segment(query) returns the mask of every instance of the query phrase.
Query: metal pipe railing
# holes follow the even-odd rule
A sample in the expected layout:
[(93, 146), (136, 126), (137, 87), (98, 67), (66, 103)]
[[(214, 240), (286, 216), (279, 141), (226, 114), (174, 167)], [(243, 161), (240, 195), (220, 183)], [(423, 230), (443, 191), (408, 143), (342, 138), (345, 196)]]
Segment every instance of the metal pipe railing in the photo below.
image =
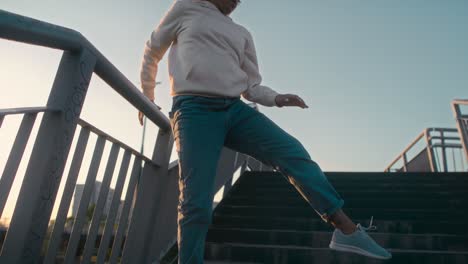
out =
[(97, 175), (100, 165), (105, 145), (105, 139), (103, 136), (99, 136), (94, 151), (91, 162), (86, 178), (84, 187), (79, 204), (78, 210), (74, 221), (73, 228), (68, 241), (66, 250), (64, 263), (73, 263), (75, 260), (75, 256), (78, 246), (79, 241), (81, 237), (82, 230), (86, 220), (86, 214), (88, 210), (88, 205), (90, 204), (91, 196), (94, 190), (95, 183)]
[(466, 161), (468, 162), (468, 115), (464, 115), (461, 111), (461, 105), (467, 106), (468, 104), (468, 100), (456, 99), (452, 101), (452, 109), (456, 120), (457, 126), (458, 131), (460, 135)]
[[(457, 133), (459, 130), (452, 128), (439, 128), (436, 127), (432, 128), (426, 128), (385, 168), (384, 172), (390, 172), (395, 165), (400, 161), (404, 162), (402, 166), (403, 171), (407, 172), (408, 170), (407, 166), (412, 160), (408, 158), (408, 153), (419, 143), (424, 139), (425, 145), (425, 150), (427, 154), (429, 163), (430, 171), (436, 172), (440, 170), (444, 171), (448, 171), (447, 159), (447, 155), (446, 150), (453, 148), (461, 148), (460, 144), (456, 143), (460, 141), (460, 137), (456, 136), (446, 136), (446, 133)], [(435, 148), (441, 148), (442, 162), (442, 169), (437, 164), (437, 153), (433, 152)], [(441, 141), (438, 143), (433, 141), (436, 140)], [(438, 133), (438, 135), (433, 135), (434, 132)], [(456, 141), (454, 142), (451, 143), (450, 141)]]
[(51, 109), (47, 107), (23, 107), (21, 108), (12, 108), (0, 109), (0, 116), (14, 115), (23, 114), (35, 114), (43, 112), (51, 112), (56, 111), (56, 112), (60, 111), (56, 109)]
[[(439, 170), (448, 171), (447, 158), (446, 149), (455, 148), (459, 148), (462, 146), (460, 144), (447, 142), (452, 141), (459, 142), (460, 137), (454, 136), (446, 136), (446, 133), (458, 133), (457, 129), (451, 128), (439, 128), (436, 127), (432, 128), (427, 128), (422, 132), (385, 168), (385, 172), (390, 172), (393, 166), (401, 160), (403, 164), (402, 168), (404, 172), (408, 171), (407, 166), (411, 161), (408, 157), (408, 153), (419, 143), (424, 139), (425, 143), (425, 151), (427, 152), (430, 169), (434, 172)], [(442, 168), (439, 168), (437, 164), (437, 153), (433, 152), (435, 148), (441, 148), (442, 162)], [(439, 140), (441, 143), (434, 143), (435, 140)], [(433, 135), (434, 132), (438, 133), (438, 135)]]
[(41, 21), (2, 10), (0, 10), (0, 38), (36, 45), (78, 53), (85, 49), (92, 53), (96, 60), (94, 72), (136, 108), (141, 111), (160, 128), (164, 130), (170, 130), (170, 124), (168, 118), (147, 98), (98, 50), (80, 33), (74, 30)]
[[(82, 127), (73, 158), (69, 175), (68, 175), (60, 205), (51, 236), (46, 257), (43, 263), (54, 263), (60, 241), (61, 241), (69, 206), (71, 202), (73, 191), (79, 173), (90, 132), (92, 132), (103, 139), (113, 143), (126, 151), (126, 156), (134, 155), (139, 161), (143, 160), (149, 164), (158, 167), (152, 160), (146, 157), (127, 145), (111, 136), (87, 122), (80, 119), (77, 123)], [(1, 178), (0, 179), (0, 214), (1, 216), (4, 208), (13, 182), (21, 160), (35, 120), (38, 113), (45, 112), (59, 112), (59, 111), (43, 107), (27, 107), (21, 108), (0, 109), (0, 117), (4, 117), (8, 115), (23, 115), (23, 120), (21, 124)], [(126, 175), (121, 171), (112, 204), (115, 208), (116, 201), (120, 199), (121, 188)], [(115, 221), (115, 211), (112, 216), (107, 219), (107, 223)], [(110, 227), (106, 227), (107, 232), (104, 237), (108, 241), (110, 237), (109, 233)], [(133, 193), (134, 185), (130, 184), (128, 191)], [(131, 203), (127, 203), (127, 208), (130, 204)]]
[[(129, 166), (131, 155), (130, 151), (126, 150), (123, 157), (119, 172), (110, 206), (105, 225), (101, 239), (99, 244), (99, 248), (96, 263), (104, 263), (109, 245), (111, 236), (114, 231), (114, 224), (116, 220), (119, 206), (121, 202), (120, 198), (123, 189), (126, 176)], [(88, 261), (90, 260), (90, 256), (84, 258), (83, 256), (83, 260)], [(94, 248), (94, 241), (91, 241), (92, 245)], [(90, 255), (94, 252), (90, 252), (89, 255)]]
[(2, 214), (5, 206), (16, 174), (18, 170), (21, 161), (38, 113), (48, 111), (47, 107), (31, 107), (29, 108), (0, 109), (0, 128), (3, 120), (6, 115), (17, 115), (22, 114), (24, 115), (12, 148), (7, 159), (5, 167), (0, 180), (0, 217)]
[[(84, 247), (82, 257), (82, 263), (89, 263), (94, 250), (96, 239), (98, 235), (98, 231), (101, 220), (104, 210), (111, 183), (112, 177), (114, 173), (119, 152), (121, 148), (115, 143), (113, 143), (107, 163), (102, 182), (99, 192), (98, 198), (95, 205), (91, 222), (89, 226), (87, 236)], [(68, 263), (72, 263), (77, 252), (70, 252), (73, 256)]]
[(77, 122), (81, 127), (89, 130), (95, 134), (98, 135), (103, 136), (109, 141), (117, 144), (122, 148), (131, 152), (131, 154), (140, 158), (144, 161), (154, 165), (154, 166), (159, 167), (159, 165), (155, 163), (149, 158), (139, 152), (121, 141), (113, 137), (107, 133), (101, 130), (87, 122), (81, 119)]
[(111, 249), (111, 253), (109, 263), (117, 263), (117, 260), (121, 253), (122, 244), (124, 237), (124, 233), (127, 229), (130, 211), (134, 200), (133, 199), (135, 189), (141, 169), (141, 160), (136, 156), (133, 166), (127, 188), (127, 191), (125, 196), (118, 227), (116, 231)]
[(423, 131), (398, 155), (395, 159), (391, 161), (389, 165), (385, 168), (385, 172), (390, 172), (392, 167), (400, 160), (403, 159), (404, 163), (403, 166), (406, 167), (407, 161), (407, 152), (411, 149), (426, 135), (425, 131)]
[(72, 160), (68, 176), (66, 180), (62, 197), (56, 217), (52, 232), (49, 239), (49, 243), (47, 251), (45, 255), (44, 264), (55, 263), (57, 252), (59, 248), (59, 245), (62, 239), (62, 235), (64, 231), (68, 213), (78, 176), (80, 172), (86, 148), (90, 134), (90, 130), (84, 128), (80, 132), (74, 154)]
[[(163, 131), (170, 131), (170, 124), (168, 118), (152, 103), (111, 63), (85, 38), (79, 33), (73, 30), (15, 14), (0, 9), (0, 37), (11, 40), (37, 45), (65, 50), (46, 107), (32, 110), (58, 109), (56, 113), (45, 112), (25, 175), (8, 233), (3, 244), (1, 259), (9, 263), (36, 261), (39, 256), (60, 180), (70, 148), (76, 125), (80, 123), (98, 133), (97, 129), (78, 119), (88, 88), (92, 73), (96, 73), (100, 77), (129, 102), (141, 111)], [(158, 167), (158, 163), (151, 161), (145, 157), (141, 156), (145, 161), (145, 165)], [(5, 115), (20, 112), (21, 110), (9, 111), (0, 116), (0, 123), (2, 123)], [(105, 136), (98, 136), (103, 145), (105, 139), (112, 139)], [(161, 152), (165, 156), (169, 156), (170, 149)], [(1, 184), (9, 191), (11, 184)], [(115, 145), (125, 145), (113, 140)], [(3, 196), (8, 196), (8, 192), (2, 192)], [(12, 179), (16, 173), (9, 173)], [(95, 182), (95, 176), (88, 180)], [(43, 208), (39, 212), (36, 208)]]

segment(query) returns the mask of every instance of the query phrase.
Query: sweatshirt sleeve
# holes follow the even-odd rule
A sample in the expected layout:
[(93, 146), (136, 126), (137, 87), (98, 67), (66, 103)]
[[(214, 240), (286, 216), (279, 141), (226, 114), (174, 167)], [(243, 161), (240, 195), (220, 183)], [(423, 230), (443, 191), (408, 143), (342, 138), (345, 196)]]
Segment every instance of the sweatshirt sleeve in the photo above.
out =
[(253, 40), (253, 38), (247, 30), (248, 38), (245, 49), (245, 56), (244, 61), (241, 67), (246, 73), (248, 77), (248, 87), (242, 94), (243, 97), (248, 100), (262, 105), (271, 107), (274, 106), (278, 106), (275, 101), (275, 98), (279, 93), (272, 89), (267, 86), (261, 85), (262, 78), (259, 72), (258, 59), (257, 61), (256, 51)]
[(144, 53), (140, 73), (141, 88), (143, 92), (150, 100), (154, 100), (154, 89), (156, 85), (155, 82), (158, 68), (158, 64), (172, 43), (176, 38), (181, 26), (181, 19), (183, 12), (183, 2), (176, 0), (175, 1), (160, 21), (157, 27), (152, 32), (149, 39), (145, 44), (144, 49)]

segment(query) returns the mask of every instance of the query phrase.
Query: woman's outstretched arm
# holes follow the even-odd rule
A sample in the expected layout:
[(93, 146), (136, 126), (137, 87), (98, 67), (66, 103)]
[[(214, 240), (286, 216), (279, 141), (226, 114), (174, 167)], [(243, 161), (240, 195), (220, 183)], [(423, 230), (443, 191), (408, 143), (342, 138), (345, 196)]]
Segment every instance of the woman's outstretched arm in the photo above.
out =
[(247, 30), (248, 38), (245, 49), (245, 56), (242, 68), (246, 73), (248, 77), (248, 89), (243, 92), (242, 95), (247, 100), (258, 103), (265, 106), (275, 106), (279, 107), (288, 106), (298, 106), (304, 108), (308, 108), (304, 101), (298, 95), (292, 94), (280, 94), (269, 87), (261, 84), (262, 78), (259, 69), (255, 46), (254, 44), (252, 35)]
[(261, 85), (262, 79), (259, 69), (255, 46), (253, 40), (252, 35), (246, 30), (248, 34), (248, 38), (245, 47), (245, 55), (244, 60), (241, 67), (248, 76), (248, 88), (241, 94), (244, 98), (250, 101), (258, 103), (265, 106), (277, 106), (275, 99), (279, 93), (267, 86)]

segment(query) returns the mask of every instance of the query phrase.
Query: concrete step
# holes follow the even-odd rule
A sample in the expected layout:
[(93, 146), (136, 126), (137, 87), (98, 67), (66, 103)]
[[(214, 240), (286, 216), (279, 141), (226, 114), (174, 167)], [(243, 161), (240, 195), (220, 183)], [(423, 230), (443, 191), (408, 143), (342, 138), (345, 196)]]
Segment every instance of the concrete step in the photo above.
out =
[[(398, 186), (377, 188), (369, 187), (365, 188), (351, 187), (345, 187), (333, 186), (340, 193), (354, 193), (358, 194), (363, 193), (375, 193), (390, 194), (395, 193), (422, 194), (428, 194), (455, 195), (463, 195), (463, 197), (468, 197), (468, 188), (457, 186), (446, 188), (434, 187), (428, 188), (430, 187), (413, 188), (402, 186)], [(240, 193), (245, 194), (257, 193), (266, 194), (283, 194), (296, 193), (297, 191), (295, 187), (290, 184), (285, 184), (284, 186), (272, 187), (265, 187), (261, 185), (256, 186), (252, 185), (245, 187), (236, 188), (236, 190), (233, 190), (233, 195), (240, 194)]]
[[(462, 190), (466, 190), (466, 187), (468, 187), (468, 182), (460, 182), (456, 181), (450, 182), (417, 182), (419, 181), (411, 182), (400, 182), (392, 181), (388, 182), (376, 181), (369, 182), (367, 181), (345, 180), (335, 180), (330, 182), (335, 188), (346, 189), (366, 189), (371, 188), (375, 189), (396, 188), (403, 188), (420, 190), (421, 189), (438, 189), (445, 190), (453, 188)], [(254, 189), (258, 187), (267, 188), (281, 188), (286, 187), (293, 186), (290, 182), (285, 179), (280, 181), (258, 181), (248, 180), (240, 182), (240, 186), (244, 189)]]
[[(270, 230), (278, 229), (282, 229), (302, 231), (333, 231), (333, 227), (320, 219), (305, 218), (281, 216), (273, 218), (269, 217), (247, 216), (230, 216), (218, 215), (213, 218), (213, 228), (250, 228)], [(453, 219), (444, 222), (440, 221), (433, 221), (429, 219), (417, 220), (389, 220), (374, 219), (373, 224), (377, 226), (377, 232), (411, 234), (422, 234), (426, 233), (441, 234), (451, 234), (468, 235), (468, 226), (465, 221), (457, 221)], [(370, 219), (353, 219), (355, 223), (362, 223), (362, 225), (367, 226)]]
[(283, 263), (306, 264), (340, 263), (341, 264), (359, 264), (363, 263), (370, 264), (384, 263), (389, 264), (438, 264), (443, 263), (460, 264), (464, 264), (468, 263), (468, 252), (462, 251), (437, 251), (415, 250), (404, 250), (390, 249), (393, 256), (391, 260), (379, 260), (351, 253), (346, 253), (333, 251), (327, 248), (316, 248), (293, 246), (283, 246), (230, 243), (207, 243), (205, 251), (205, 259), (211, 259), (237, 261), (245, 261), (275, 264)]
[[(363, 182), (368, 180), (371, 181), (377, 180), (381, 181), (404, 182), (416, 181), (422, 182), (426, 181), (447, 182), (453, 181), (464, 182), (468, 182), (468, 172), (460, 173), (401, 173), (403, 174), (372, 172), (354, 172), (350, 173), (332, 172), (324, 172), (324, 175), (330, 180), (350, 180)], [(244, 180), (248, 181), (253, 180), (262, 180), (268, 182), (264, 180), (272, 181), (281, 179), (283, 180), (288, 178), (280, 173), (272, 172), (254, 172), (248, 171)]]
[(372, 215), (378, 231), (369, 233), (377, 242), (390, 250), (394, 257), (388, 261), (382, 261), (350, 253), (336, 252), (327, 248), (334, 228), (325, 223), (284, 176), (276, 172), (247, 172), (237, 182), (229, 194), (216, 209), (213, 215), (213, 223), (208, 233), (205, 254), (207, 260), (243, 262), (272, 263), (298, 263), (360, 263), (364, 264), (375, 263), (468, 263), (468, 210), (468, 173), (353, 173), (327, 172), (326, 175), (345, 201), (344, 211), (356, 222), (367, 226)]
[[(352, 219), (362, 219), (369, 218), (372, 216), (377, 219), (386, 220), (423, 220), (427, 219), (436, 220), (452, 220), (450, 219), (464, 220), (468, 221), (468, 213), (463, 210), (456, 211), (454, 210), (444, 210), (412, 209), (399, 209), (377, 208), (346, 208), (345, 211)], [(244, 206), (226, 206), (219, 207), (214, 213), (216, 215), (233, 216), (237, 216), (241, 215), (246, 216), (255, 216), (262, 217), (267, 216), (273, 218), (278, 216), (301, 217), (320, 218), (312, 208), (308, 209), (292, 207), (280, 207), (276, 206), (272, 207)]]
[[(261, 264), (261, 262), (240, 262), (224, 261), (216, 261), (204, 260), (204, 264)], [(176, 264), (175, 262), (174, 264)]]
[[(328, 175), (344, 177), (349, 177), (358, 176), (360, 177), (365, 176), (394, 177), (407, 177), (411, 176), (434, 177), (457, 177), (463, 175), (467, 175), (468, 172), (443, 172), (445, 173), (437, 172), (390, 172), (392, 173), (377, 171), (355, 171), (351, 172), (331, 171), (325, 171), (324, 173)], [(256, 176), (260, 176), (279, 175), (280, 173), (276, 171), (246, 171), (246, 174), (251, 174)]]
[[(393, 173), (371, 172), (324, 172), (325, 176), (330, 180), (339, 179), (337, 180), (348, 179), (364, 181), (371, 180), (369, 181), (376, 180), (380, 181), (384, 180), (395, 181), (416, 181), (414, 180), (423, 181), (468, 181), (468, 172), (444, 173), (432, 173), (428, 172), (408, 173)], [(283, 175), (277, 172), (269, 172), (247, 171), (245, 174), (247, 180), (266, 179), (270, 180), (281, 179), (286, 179)]]
[[(379, 191), (369, 190), (363, 190), (343, 191), (337, 190), (338, 192), (345, 200), (349, 198), (364, 199), (387, 198), (389, 199), (394, 198), (402, 198), (412, 199), (416, 198), (425, 199), (446, 199), (450, 200), (457, 199), (466, 199), (468, 193), (464, 192), (419, 192), (403, 191), (397, 190), (391, 191), (377, 190)], [(241, 190), (234, 190), (231, 195), (231, 197), (246, 196), (254, 198), (261, 197), (282, 197), (286, 199), (289, 198), (303, 198), (296, 190), (283, 190), (273, 191), (270, 189), (258, 188), (256, 192), (245, 192)]]
[[(274, 230), (238, 228), (219, 228), (213, 227), (208, 231), (207, 241), (218, 243), (231, 243), (254, 244), (273, 245), (296, 246), (302, 246), (316, 248), (327, 248), (330, 242), (333, 232), (317, 231)], [(377, 243), (386, 248), (424, 250), (439, 250), (462, 251), (468, 251), (468, 236), (440, 234), (404, 234), (382, 233), (370, 232), (368, 233)]]
[[(377, 207), (392, 208), (413, 208), (418, 209), (429, 208), (433, 209), (458, 208), (468, 207), (468, 197), (449, 200), (436, 199), (432, 198), (427, 199), (415, 198), (393, 198), (357, 199), (351, 197), (345, 200), (345, 207), (373, 208)], [(223, 205), (234, 206), (280, 206), (303, 207), (310, 207), (309, 203), (304, 198), (296, 198), (290, 197), (286, 198), (282, 197), (263, 197), (241, 196), (236, 196), (232, 197), (229, 197), (222, 201)]]

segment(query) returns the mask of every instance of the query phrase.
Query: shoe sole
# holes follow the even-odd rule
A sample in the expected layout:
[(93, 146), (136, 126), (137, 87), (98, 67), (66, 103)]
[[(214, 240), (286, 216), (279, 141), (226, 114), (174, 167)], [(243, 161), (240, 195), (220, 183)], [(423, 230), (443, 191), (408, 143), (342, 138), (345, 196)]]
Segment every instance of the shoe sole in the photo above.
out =
[(360, 248), (353, 246), (341, 244), (334, 242), (330, 242), (329, 248), (333, 249), (334, 250), (348, 252), (360, 254), (365, 256), (380, 259), (389, 259), (392, 257), (385, 257), (371, 253)]

